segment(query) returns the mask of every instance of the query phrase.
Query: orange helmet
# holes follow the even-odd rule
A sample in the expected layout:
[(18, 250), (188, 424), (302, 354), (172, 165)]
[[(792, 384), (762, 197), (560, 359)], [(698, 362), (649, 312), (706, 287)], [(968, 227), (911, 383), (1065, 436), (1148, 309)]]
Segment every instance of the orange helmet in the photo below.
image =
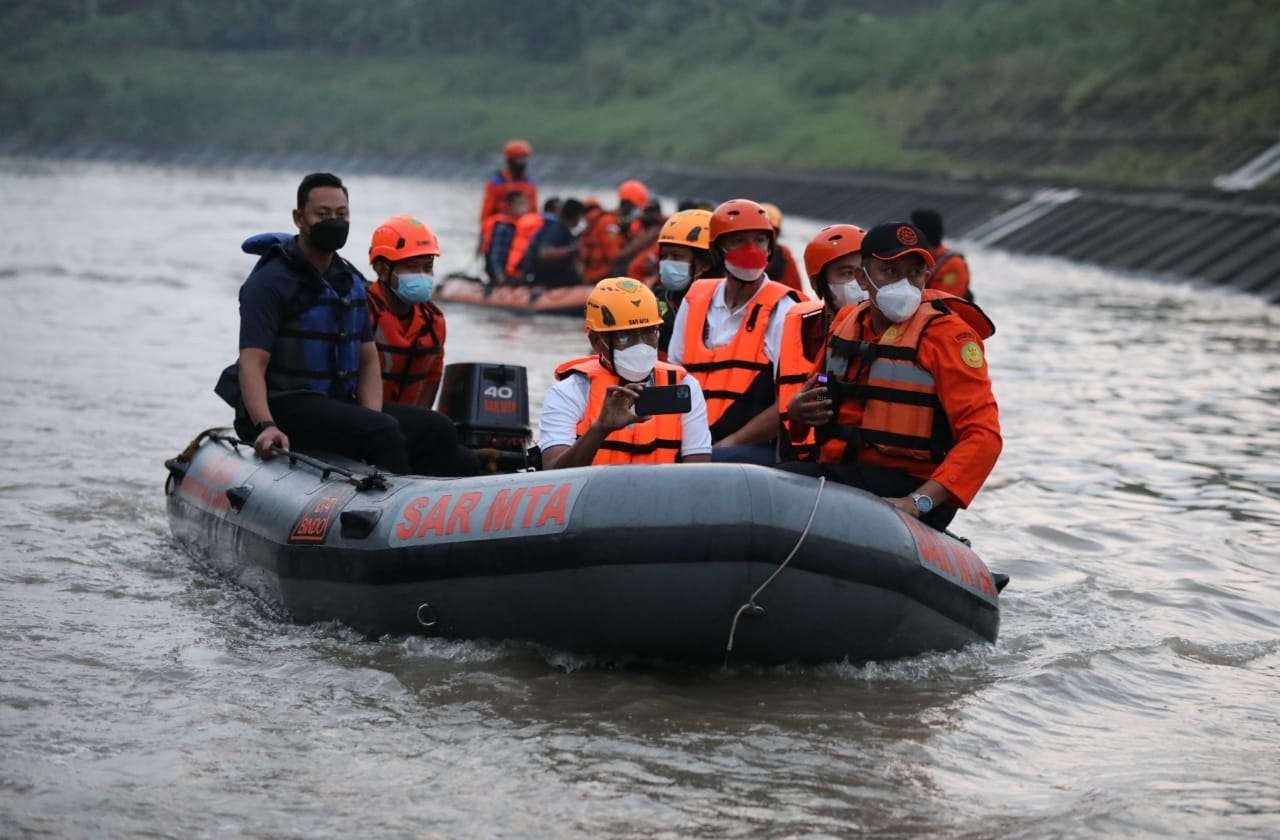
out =
[(614, 277), (599, 281), (589, 295), (585, 310), (585, 324), (587, 331), (606, 332), (631, 330), (662, 325), (662, 319), (656, 298), (651, 290), (641, 282), (627, 277)]
[(863, 229), (850, 224), (837, 224), (825, 227), (818, 232), (805, 247), (804, 256), (805, 269), (811, 279), (818, 278), (827, 264), (840, 257), (859, 252), (865, 233)]
[(382, 222), (375, 230), (372, 236), (369, 252), (369, 259), (371, 266), (376, 258), (381, 257), (393, 263), (419, 256), (439, 256), (441, 252), (435, 235), (425, 223), (414, 217), (406, 215), (392, 217)]
[(733, 199), (720, 204), (713, 212), (710, 223), (710, 239), (712, 243), (725, 234), (742, 231), (762, 231), (774, 236), (775, 230), (768, 218), (767, 212), (759, 203), (746, 199)]
[(635, 207), (642, 208), (646, 206), (649, 200), (649, 192), (647, 188), (640, 180), (630, 179), (621, 183), (618, 188), (618, 198), (620, 202), (628, 201)]
[(506, 143), (503, 150), (505, 159), (509, 160), (518, 157), (527, 157), (532, 155), (532, 149), (530, 144), (526, 141), (518, 139), (513, 139)]
[(783, 216), (779, 207), (775, 204), (767, 202), (762, 202), (761, 206), (765, 209), (766, 215), (776, 232), (780, 232), (783, 220)]
[(706, 251), (710, 249), (710, 235), (711, 211), (692, 209), (678, 212), (669, 217), (660, 230), (658, 244), (671, 244)]

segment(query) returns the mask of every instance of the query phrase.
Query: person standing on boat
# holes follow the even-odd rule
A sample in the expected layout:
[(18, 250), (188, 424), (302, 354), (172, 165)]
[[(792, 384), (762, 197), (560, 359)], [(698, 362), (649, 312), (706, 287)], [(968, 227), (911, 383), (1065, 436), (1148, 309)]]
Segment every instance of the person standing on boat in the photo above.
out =
[(663, 319), (658, 346), (661, 359), (667, 359), (676, 314), (691, 283), (707, 275), (715, 267), (710, 248), (710, 224), (712, 213), (707, 210), (690, 209), (675, 213), (663, 224), (658, 237), (658, 284), (661, 291), (659, 309)]
[[(853, 305), (868, 297), (858, 280), (861, 266), (860, 247), (866, 232), (850, 223), (824, 227), (808, 243), (804, 252), (805, 268), (818, 299), (801, 301), (787, 313), (783, 328), (776, 383), (780, 419), (785, 426), (794, 400), (804, 389), (806, 383), (824, 367), (826, 339), (838, 314), (849, 314)], [(818, 446), (812, 427), (808, 427), (807, 434), (796, 440), (786, 433), (779, 436), (779, 461), (816, 461)]]
[(587, 228), (582, 234), (581, 254), (583, 279), (589, 283), (595, 283), (609, 275), (628, 241), (630, 226), (636, 215), (649, 203), (649, 190), (640, 180), (631, 179), (622, 182), (618, 188), (618, 209), (612, 212), (601, 212), (591, 217)]
[(715, 446), (714, 460), (771, 465), (776, 462), (775, 441), (779, 427), (774, 374), (780, 352), (782, 327), (787, 313), (798, 301), (796, 292), (768, 278), (764, 270), (775, 242), (774, 229), (762, 205), (746, 199), (734, 199), (718, 205), (709, 222), (712, 253), (727, 271), (724, 279), (700, 279), (689, 288), (675, 318), (667, 359), (674, 364), (683, 365), (700, 383), (707, 401), (708, 417)]
[(269, 247), (240, 289), (240, 349), (238, 362), (224, 370), (215, 391), (237, 410), (235, 428), (242, 439), (252, 440), (259, 455), (269, 457), (276, 448), (332, 451), (394, 472), (450, 475), (474, 473), (474, 465), (457, 463), (457, 433), (447, 417), (426, 409), (383, 402), (382, 370), (367, 302), (367, 283), (357, 269), (336, 253), (346, 243), (349, 230), (348, 193), (340, 179), (330, 173), (313, 173), (300, 182), (293, 218), (299, 234)]
[(581, 223), (586, 209), (583, 203), (570, 197), (562, 202), (557, 218), (544, 223), (529, 245), (530, 255), (525, 257), (531, 266), (531, 284), (544, 288), (579, 285), (582, 281), (579, 256), (580, 242), (579, 235)]
[(970, 285), (970, 273), (966, 258), (963, 253), (948, 248), (943, 242), (943, 221), (939, 212), (929, 209), (919, 209), (911, 212), (911, 220), (926, 236), (935, 261), (928, 280), (926, 288), (943, 292), (960, 297), (972, 302), (974, 298)]
[(538, 193), (536, 184), (528, 175), (528, 166), (532, 153), (532, 148), (527, 141), (516, 139), (506, 142), (503, 152), (506, 167), (495, 172), (486, 183), (481, 205), (480, 222), (482, 228), (489, 216), (502, 211), (506, 195), (514, 190), (522, 192), (526, 197), (527, 206), (535, 209), (538, 205)]
[(819, 463), (784, 464), (787, 470), (828, 478), (878, 494), (901, 511), (939, 529), (946, 528), (960, 507), (968, 507), (995, 465), (1002, 448), (998, 411), (987, 368), (983, 340), (994, 333), (994, 325), (974, 303), (924, 288), (934, 261), (923, 231), (907, 222), (890, 222), (873, 227), (862, 240), (859, 282), (870, 297), (837, 320), (828, 337), (825, 383), (814, 377), (788, 407), (788, 427), (793, 440), (803, 439), (813, 427), (819, 447)]
[[(588, 339), (595, 355), (566, 362), (555, 369), (556, 382), (545, 396), (538, 435), (545, 470), (589, 465), (685, 463), (710, 461), (712, 448), (704, 398), (696, 380), (678, 366), (658, 361), (657, 344), (661, 320), (655, 295), (636, 279), (619, 277), (600, 281), (587, 299), (585, 318)], [(641, 418), (632, 407), (645, 386), (689, 385), (691, 410), (683, 414), (660, 414)]]
[(794, 256), (789, 247), (781, 242), (783, 216), (779, 206), (766, 202), (761, 205), (765, 210), (775, 232), (775, 245), (766, 272), (769, 277), (792, 289), (802, 297), (806, 297), (801, 276)]

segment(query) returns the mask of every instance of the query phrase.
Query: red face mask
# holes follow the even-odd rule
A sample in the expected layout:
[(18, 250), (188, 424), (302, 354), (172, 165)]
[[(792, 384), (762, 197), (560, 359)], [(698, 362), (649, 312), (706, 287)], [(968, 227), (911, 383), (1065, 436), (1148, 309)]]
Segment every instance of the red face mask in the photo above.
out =
[(762, 276), (768, 263), (768, 253), (754, 244), (747, 243), (725, 252), (724, 257), (727, 271), (736, 278), (747, 283), (754, 282)]

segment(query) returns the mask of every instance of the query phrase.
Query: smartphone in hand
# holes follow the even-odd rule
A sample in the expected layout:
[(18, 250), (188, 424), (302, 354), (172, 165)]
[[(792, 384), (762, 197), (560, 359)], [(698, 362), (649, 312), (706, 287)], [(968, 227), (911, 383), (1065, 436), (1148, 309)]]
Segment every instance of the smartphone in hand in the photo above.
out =
[(634, 411), (639, 416), (646, 416), (662, 414), (679, 414), (688, 413), (691, 409), (691, 390), (687, 383), (667, 386), (654, 386), (646, 387), (635, 400)]

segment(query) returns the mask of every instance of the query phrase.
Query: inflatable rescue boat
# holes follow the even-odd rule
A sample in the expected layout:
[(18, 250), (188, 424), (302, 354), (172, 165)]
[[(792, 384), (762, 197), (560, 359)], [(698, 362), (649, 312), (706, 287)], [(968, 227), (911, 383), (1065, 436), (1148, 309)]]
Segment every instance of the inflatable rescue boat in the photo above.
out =
[(569, 315), (581, 317), (588, 296), (593, 289), (592, 285), (580, 285), (546, 288), (525, 285), (521, 286), (489, 286), (476, 277), (453, 272), (443, 279), (433, 296), (436, 301), (486, 306), (519, 313)]

